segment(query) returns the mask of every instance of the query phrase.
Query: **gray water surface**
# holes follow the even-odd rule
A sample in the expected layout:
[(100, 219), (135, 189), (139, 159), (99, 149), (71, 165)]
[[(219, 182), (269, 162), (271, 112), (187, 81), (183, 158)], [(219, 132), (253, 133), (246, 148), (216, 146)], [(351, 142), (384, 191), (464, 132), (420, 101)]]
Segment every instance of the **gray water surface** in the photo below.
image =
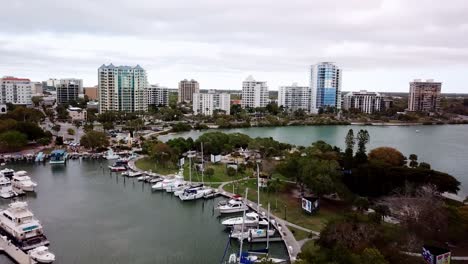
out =
[[(33, 179), (38, 182), (36, 194), (21, 198), (29, 203), (30, 208), (43, 225), (46, 235), (51, 242), (50, 248), (56, 255), (57, 259), (56, 263), (135, 263), (220, 263), (228, 238), (228, 234), (220, 223), (220, 219), (213, 215), (213, 207), (218, 200), (202, 200), (183, 202), (171, 194), (163, 192), (152, 192), (149, 185), (109, 172), (107, 161), (83, 161), (73, 160), (64, 165), (7, 164), (9, 168), (28, 171)], [(270, 247), (275, 256), (285, 257), (287, 253), (283, 243), (273, 243)], [(238, 243), (234, 242), (229, 252), (238, 250)], [(9, 200), (1, 200), (0, 204), (4, 207), (8, 204)], [(9, 263), (2, 255), (0, 263)]]

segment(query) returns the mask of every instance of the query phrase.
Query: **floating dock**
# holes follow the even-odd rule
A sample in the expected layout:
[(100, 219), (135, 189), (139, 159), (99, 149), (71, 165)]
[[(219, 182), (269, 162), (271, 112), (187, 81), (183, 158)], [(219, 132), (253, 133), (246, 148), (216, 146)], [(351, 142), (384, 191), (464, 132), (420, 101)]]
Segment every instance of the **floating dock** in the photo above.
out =
[(5, 253), (18, 264), (33, 264), (37, 263), (36, 261), (32, 260), (32, 258), (27, 254), (10, 242), (2, 238), (0, 238), (0, 251)]

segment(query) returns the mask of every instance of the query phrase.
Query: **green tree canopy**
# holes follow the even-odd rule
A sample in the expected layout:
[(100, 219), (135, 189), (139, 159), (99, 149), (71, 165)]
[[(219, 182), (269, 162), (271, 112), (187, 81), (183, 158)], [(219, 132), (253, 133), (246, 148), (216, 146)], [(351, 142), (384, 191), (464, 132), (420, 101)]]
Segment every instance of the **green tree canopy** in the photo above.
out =
[(385, 163), (391, 166), (402, 166), (406, 163), (404, 155), (399, 151), (394, 148), (388, 147), (380, 147), (374, 149), (370, 151), (369, 156), (369, 161), (373, 161), (377, 160)]
[(95, 130), (90, 130), (86, 132), (86, 134), (81, 137), (80, 142), (81, 145), (86, 148), (94, 150), (98, 149), (107, 148), (109, 145), (109, 140), (107, 136), (104, 132), (94, 131)]
[(0, 134), (0, 146), (3, 152), (4, 151), (14, 151), (19, 149), (23, 147), (27, 144), (27, 138), (24, 134), (17, 131), (7, 131)]

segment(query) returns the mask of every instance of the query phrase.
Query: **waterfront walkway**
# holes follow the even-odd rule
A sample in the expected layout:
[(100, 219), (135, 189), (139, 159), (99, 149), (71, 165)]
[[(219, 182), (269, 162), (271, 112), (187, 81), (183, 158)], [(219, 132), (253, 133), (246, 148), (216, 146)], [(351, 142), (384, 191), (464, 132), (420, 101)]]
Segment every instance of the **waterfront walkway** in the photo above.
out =
[(4, 252), (12, 258), (16, 263), (21, 264), (35, 264), (36, 262), (30, 258), (30, 256), (11, 243), (1, 238), (0, 239), (0, 251)]
[[(297, 260), (297, 255), (301, 252), (301, 248), (304, 243), (308, 241), (308, 239), (297, 241), (292, 233), (287, 226), (290, 226), (313, 234), (317, 237), (320, 233), (308, 229), (289, 222), (270, 213), (270, 220), (274, 220), (273, 225), (279, 232), (286, 246), (291, 263)], [(224, 190), (224, 186), (231, 183), (245, 180), (245, 178), (238, 180), (222, 183), (218, 188), (218, 192), (222, 195), (230, 198), (236, 195)], [(268, 210), (260, 206), (260, 207), (255, 203), (251, 201), (248, 201), (248, 205), (252, 210), (257, 211), (259, 208), (259, 214), (268, 216)]]

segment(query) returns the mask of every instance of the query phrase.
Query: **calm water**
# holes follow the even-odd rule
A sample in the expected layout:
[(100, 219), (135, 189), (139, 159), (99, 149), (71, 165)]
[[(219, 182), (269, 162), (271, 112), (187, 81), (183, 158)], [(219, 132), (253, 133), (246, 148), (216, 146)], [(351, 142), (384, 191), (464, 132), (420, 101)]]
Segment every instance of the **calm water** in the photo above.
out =
[[(227, 234), (212, 210), (215, 200), (183, 202), (171, 194), (163, 192), (151, 192), (149, 185), (111, 173), (107, 169), (107, 162), (91, 161), (71, 161), (66, 165), (30, 165), (9, 164), (8, 167), (18, 170), (27, 170), (33, 179), (38, 182), (37, 195), (24, 197), (33, 212), (42, 223), (46, 234), (51, 242), (51, 249), (57, 256), (57, 263), (136, 263), (220, 263), (227, 241)], [(282, 243), (272, 243), (271, 248), (275, 256), (285, 257), (287, 253)], [(11, 263), (4, 256), (0, 256), (0, 263)], [(8, 204), (8, 200), (0, 200), (0, 204), (4, 206)], [(234, 251), (238, 243), (233, 243)]]
[[(464, 197), (468, 192), (468, 125), (443, 125), (441, 126), (388, 126), (384, 127), (378, 126), (318, 126), (286, 127), (260, 128), (260, 127), (239, 129), (219, 130), (225, 132), (239, 132), (244, 133), (252, 137), (272, 137), (276, 140), (292, 144), (307, 146), (318, 140), (323, 140), (330, 144), (343, 148), (345, 144), (344, 139), (349, 129), (352, 128), (356, 134), (359, 129), (367, 129), (370, 135), (370, 140), (369, 149), (382, 146), (389, 146), (399, 149), (406, 157), (413, 153), (418, 155), (418, 160), (430, 163), (434, 169), (446, 172), (458, 178), (462, 185), (462, 191), (459, 193)], [(189, 137), (196, 138), (207, 131), (193, 131), (174, 135), (161, 136), (160, 139), (164, 141), (177, 136)], [(419, 129), (419, 133), (415, 132)]]

